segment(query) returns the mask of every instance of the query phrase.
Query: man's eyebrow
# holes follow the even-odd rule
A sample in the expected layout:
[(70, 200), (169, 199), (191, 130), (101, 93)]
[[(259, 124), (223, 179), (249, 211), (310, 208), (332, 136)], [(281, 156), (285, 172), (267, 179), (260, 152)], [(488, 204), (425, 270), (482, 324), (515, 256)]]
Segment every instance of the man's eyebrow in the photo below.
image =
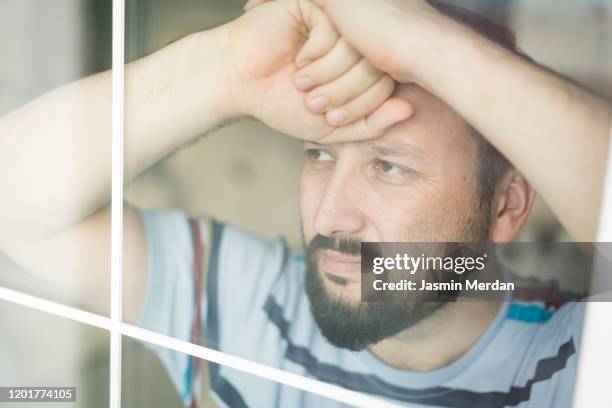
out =
[(420, 161), (429, 161), (430, 155), (418, 147), (405, 143), (389, 143), (371, 142), (365, 144), (365, 147), (382, 156), (387, 156), (391, 157), (400, 156), (410, 156)]
[[(431, 163), (430, 162), (431, 155), (419, 147), (406, 143), (399, 142), (391, 143), (382, 143), (379, 141), (372, 141), (368, 142), (360, 142), (361, 146), (376, 153), (377, 154), (384, 157), (389, 157), (408, 156), (416, 160), (425, 164)], [(311, 144), (317, 147), (322, 146), (326, 146), (325, 144), (312, 141), (303, 140), (303, 144)]]

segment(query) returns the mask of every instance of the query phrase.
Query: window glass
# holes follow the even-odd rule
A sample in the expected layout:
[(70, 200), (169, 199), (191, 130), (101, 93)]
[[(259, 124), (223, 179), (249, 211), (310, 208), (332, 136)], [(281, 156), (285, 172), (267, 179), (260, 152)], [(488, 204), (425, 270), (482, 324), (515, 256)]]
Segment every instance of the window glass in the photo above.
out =
[[(302, 116), (306, 95), (295, 96), (292, 80), (296, 67), (266, 83), (255, 84), (269, 48), (283, 52), (282, 13), (274, 14), (275, 2), (244, 14), (240, 1), (128, 1), (126, 5), (126, 186), (124, 300), (126, 322), (273, 367), (405, 403), (452, 406), (480, 401), (490, 404), (553, 403), (524, 385), (542, 381), (563, 405), (571, 402), (585, 304), (574, 301), (589, 291), (591, 260), (573, 241), (544, 201), (537, 197), (524, 223), (508, 240), (526, 244), (506, 247), (494, 276), (518, 283), (516, 293), (498, 289), (491, 298), (458, 302), (442, 288), (433, 291), (445, 304), (418, 308), (366, 307), (359, 286), (359, 243), (370, 241), (429, 243), (488, 241), (496, 185), (512, 166), (482, 135), (474, 134), (464, 119), (433, 94), (418, 87), (397, 87), (415, 106), (417, 129), (396, 127), (381, 137), (401, 139), (404, 131), (423, 153), (415, 172), (387, 160), (373, 160), (351, 141), (330, 147), (300, 141), (309, 135)], [(583, 3), (577, 15), (550, 3), (551, 16), (528, 2), (465, 1), (452, 3), (493, 21), (482, 26), (479, 19), (469, 20), (482, 35), (507, 38), (495, 23), (514, 31), (521, 47), (538, 62), (541, 54), (550, 68), (587, 85), (598, 83), (609, 93), (611, 78), (600, 68), (609, 63), (598, 45), (608, 35), (591, 11), (602, 3)], [(190, 359), (156, 353), (170, 378), (182, 379)], [(420, 173), (446, 177), (434, 195), (414, 181)], [(533, 376), (551, 357), (560, 364), (546, 374), (559, 380), (558, 384)], [(249, 29), (248, 19), (271, 13), (270, 23)], [(572, 36), (565, 19), (585, 28), (588, 35)], [(321, 272), (322, 252), (327, 250), (327, 266), (342, 275)], [(568, 49), (581, 49), (589, 58), (574, 58)], [(454, 19), (463, 21), (463, 11), (452, 10)], [(179, 380), (170, 381), (181, 394)], [(557, 34), (571, 42), (555, 41)], [(449, 139), (461, 133), (462, 140)]]
[(12, 387), (14, 400), (10, 403), (8, 391), (2, 395), (1, 407), (48, 406), (51, 400), (58, 397), (60, 390), (56, 388), (46, 402), (25, 401), (17, 401), (18, 395), (26, 388), (35, 392), (43, 387), (75, 387), (76, 402), (56, 401), (62, 406), (97, 408), (107, 408), (109, 403), (108, 366), (108, 349), (109, 337), (106, 331), (2, 301), (0, 301), (0, 318), (3, 323), (3, 335), (0, 341), (0, 361), (0, 383), (2, 387)]
[(0, 95), (0, 191), (2, 202), (0, 213), (0, 285), (100, 313), (108, 314), (108, 285), (110, 250), (110, 217), (106, 206), (111, 200), (106, 186), (110, 186), (111, 116), (111, 11), (110, 3), (90, 0), (46, 2), (28, 1), (5, 1), (0, 4), (0, 23), (2, 27), (0, 80), (2, 84)]
[[(350, 406), (321, 396), (240, 371), (159, 347), (125, 337), (123, 342), (122, 403), (126, 406), (151, 406), (180, 407), (189, 404), (195, 398), (198, 402), (198, 406), (233, 406), (268, 407), (271, 400), (279, 406), (294, 406), (305, 403), (314, 407), (346, 407)], [(193, 376), (176, 377), (163, 368), (156, 356), (162, 354), (176, 361), (189, 360), (194, 372)], [(175, 381), (180, 382), (178, 391), (175, 385)], [(184, 378), (189, 379), (185, 383)]]

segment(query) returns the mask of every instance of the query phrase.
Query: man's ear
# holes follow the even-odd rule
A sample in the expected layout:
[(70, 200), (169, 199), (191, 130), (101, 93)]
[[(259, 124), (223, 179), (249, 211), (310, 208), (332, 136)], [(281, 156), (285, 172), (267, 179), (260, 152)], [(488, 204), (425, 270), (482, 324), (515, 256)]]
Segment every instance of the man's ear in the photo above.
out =
[(529, 182), (515, 168), (506, 173), (497, 187), (491, 208), (492, 214), (491, 240), (496, 243), (509, 242), (513, 240), (520, 230), (527, 219), (535, 198), (535, 191)]

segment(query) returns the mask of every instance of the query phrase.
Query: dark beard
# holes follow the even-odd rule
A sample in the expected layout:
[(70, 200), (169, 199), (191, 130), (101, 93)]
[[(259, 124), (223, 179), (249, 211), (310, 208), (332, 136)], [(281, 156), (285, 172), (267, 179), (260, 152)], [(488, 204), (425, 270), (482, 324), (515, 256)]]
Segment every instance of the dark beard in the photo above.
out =
[[(419, 298), (414, 296), (391, 302), (379, 302), (350, 304), (330, 295), (326, 289), (319, 271), (317, 262), (321, 250), (331, 249), (351, 255), (358, 255), (360, 251), (360, 240), (353, 238), (336, 238), (317, 235), (306, 245), (306, 261), (307, 271), (305, 279), (306, 292), (309, 299), (311, 312), (323, 336), (332, 344), (338, 347), (356, 351), (361, 350), (384, 339), (394, 336), (427, 318), (446, 304), (456, 301), (459, 291), (432, 292), (429, 299)], [(483, 242), (487, 240), (489, 228), (488, 215), (485, 211), (482, 217), (473, 217), (464, 226), (462, 236), (466, 237), (466, 242)], [(447, 273), (436, 273), (429, 275), (429, 282), (449, 282), (453, 276)], [(346, 284), (342, 278), (330, 279), (340, 286)]]

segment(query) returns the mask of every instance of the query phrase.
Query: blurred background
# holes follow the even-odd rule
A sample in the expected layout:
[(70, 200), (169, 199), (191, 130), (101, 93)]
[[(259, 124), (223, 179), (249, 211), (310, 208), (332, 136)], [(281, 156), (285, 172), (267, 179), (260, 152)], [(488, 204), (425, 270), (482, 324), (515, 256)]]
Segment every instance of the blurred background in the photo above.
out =
[[(284, 234), (293, 248), (301, 247), (296, 181), (301, 167), (302, 155), (298, 141), (279, 134), (254, 121), (242, 121), (208, 136), (196, 145), (161, 162), (141, 176), (126, 189), (126, 197), (134, 204), (145, 207), (179, 207), (193, 214), (207, 213), (268, 237)], [(111, 63), (111, 0), (0, 0), (0, 116), (45, 92), (70, 81), (109, 68)], [(451, 2), (477, 11), (515, 30), (522, 49), (538, 61), (572, 78), (602, 95), (612, 96), (612, 0), (463, 0)], [(0, 337), (0, 385), (78, 385), (80, 390), (78, 407), (107, 407), (108, 355), (107, 334), (0, 302), (0, 321), (11, 322)], [(186, 34), (219, 25), (241, 15), (244, 0), (126, 0), (126, 60), (137, 59)], [(179, 401), (162, 367), (151, 354), (136, 342), (124, 342), (126, 350), (123, 364), (124, 400), (128, 406), (180, 406)], [(520, 241), (562, 241), (570, 239), (543, 202), (538, 201)], [(43, 283), (32, 279), (0, 253), (0, 284), (56, 300)], [(540, 277), (551, 277), (553, 271), (540, 270)], [(585, 282), (570, 282), (578, 289)], [(566, 264), (557, 256), (558, 265)]]

